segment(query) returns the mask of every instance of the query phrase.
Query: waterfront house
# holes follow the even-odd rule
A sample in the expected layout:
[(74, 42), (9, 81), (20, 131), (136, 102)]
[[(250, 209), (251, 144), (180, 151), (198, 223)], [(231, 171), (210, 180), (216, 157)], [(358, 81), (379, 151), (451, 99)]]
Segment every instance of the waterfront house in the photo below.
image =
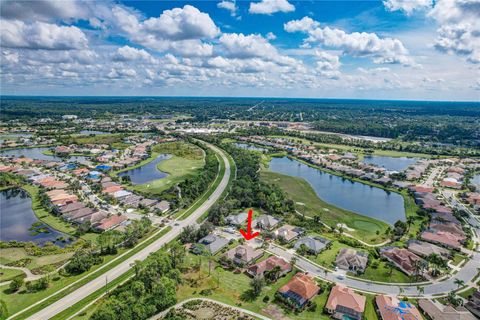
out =
[(363, 314), (365, 309), (366, 299), (365, 297), (354, 292), (353, 290), (342, 285), (335, 285), (331, 290), (329, 297), (325, 306), (326, 311), (335, 319), (345, 319), (358, 320), (362, 319)]
[(380, 250), (381, 256), (390, 261), (402, 271), (406, 274), (410, 276), (416, 274), (419, 272), (417, 264), (423, 264), (424, 260), (412, 252), (408, 250), (403, 248), (393, 247), (385, 247)]
[(421, 233), (421, 239), (430, 242), (449, 248), (457, 250), (461, 249), (464, 238), (458, 236), (449, 232), (437, 231), (429, 229)]
[(417, 240), (415, 239), (411, 239), (413, 240), (408, 241), (408, 250), (419, 256), (424, 257), (426, 257), (432, 254), (436, 254), (443, 258), (445, 260), (450, 259), (451, 255), (450, 251), (446, 249), (431, 243)]
[(287, 302), (292, 304), (296, 308), (300, 308), (304, 307), (307, 303), (317, 295), (320, 289), (314, 279), (308, 275), (303, 273), (297, 273), (287, 284), (280, 288), (278, 292)]
[(327, 239), (317, 236), (305, 236), (296, 241), (294, 247), (297, 251), (303, 244), (308, 250), (308, 251), (314, 254), (317, 254), (324, 250), (326, 247), (331, 241)]
[(280, 269), (279, 271), (278, 278), (286, 274), (292, 270), (292, 265), (282, 258), (276, 256), (272, 256), (262, 261), (251, 266), (247, 269), (247, 273), (254, 277), (257, 276), (263, 276), (265, 272), (272, 271), (277, 265)]
[(364, 272), (368, 262), (368, 254), (364, 252), (361, 252), (351, 248), (341, 248), (336, 258), (336, 266), (341, 269), (358, 273), (362, 273)]

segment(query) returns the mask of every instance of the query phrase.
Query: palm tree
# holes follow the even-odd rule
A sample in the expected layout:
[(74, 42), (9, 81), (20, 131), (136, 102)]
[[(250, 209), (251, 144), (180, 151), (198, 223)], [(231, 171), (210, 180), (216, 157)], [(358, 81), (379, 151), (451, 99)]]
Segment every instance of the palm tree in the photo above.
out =
[(457, 290), (458, 289), (465, 284), (464, 280), (463, 280), (456, 278), (454, 281), (454, 282), (457, 286)]
[(408, 216), (406, 220), (407, 226), (408, 226), (408, 230), (410, 230), (410, 227), (413, 223), (414, 225), (415, 219), (415, 217), (413, 216)]
[(297, 257), (296, 256), (292, 256), (291, 261), (290, 259), (290, 263), (292, 266), (292, 270), (293, 270), (295, 266), (297, 261)]
[(387, 261), (386, 264), (389, 269), (389, 276), (391, 276), (395, 267), (396, 267), (394, 263), (390, 261)]
[(416, 287), (418, 292), (418, 296), (423, 295), (425, 290), (426, 289), (422, 286), (418, 286)]

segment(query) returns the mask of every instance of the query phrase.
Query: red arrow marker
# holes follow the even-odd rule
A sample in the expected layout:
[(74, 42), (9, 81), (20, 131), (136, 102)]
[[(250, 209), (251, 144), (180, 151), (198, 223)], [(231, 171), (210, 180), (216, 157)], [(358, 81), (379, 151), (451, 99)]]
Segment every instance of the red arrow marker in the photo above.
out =
[(259, 235), (259, 232), (256, 232), (252, 234), (252, 225), (251, 227), (252, 221), (252, 217), (253, 211), (250, 209), (248, 213), (247, 232), (246, 232), (242, 229), (239, 230), (242, 235), (246, 240), (250, 240), (254, 238)]

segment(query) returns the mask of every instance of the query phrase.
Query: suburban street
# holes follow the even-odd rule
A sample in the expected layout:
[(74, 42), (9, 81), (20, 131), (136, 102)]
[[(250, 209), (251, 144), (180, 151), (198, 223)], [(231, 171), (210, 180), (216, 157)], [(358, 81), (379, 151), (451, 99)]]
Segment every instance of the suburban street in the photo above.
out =
[(67, 309), (91, 294), (105, 286), (106, 280), (111, 281), (117, 278), (129, 270), (134, 262), (138, 260), (143, 260), (147, 258), (150, 253), (158, 251), (163, 246), (171, 241), (179, 235), (184, 227), (195, 224), (197, 219), (203, 215), (221, 196), (228, 184), (230, 176), (231, 170), (227, 157), (221, 150), (212, 145), (208, 144), (211, 149), (220, 154), (225, 165), (225, 173), (219, 185), (210, 197), (198, 208), (189, 216), (183, 220), (174, 220), (169, 225), (172, 230), (139, 252), (90, 282), (33, 315), (27, 319), (43, 320), (48, 319)]
[[(306, 259), (296, 255), (297, 259), (296, 265), (310, 274), (322, 279), (333, 282), (343, 284), (354, 289), (367, 292), (371, 292), (387, 294), (402, 295), (413, 297), (420, 295), (424, 297), (431, 297), (432, 295), (447, 294), (453, 290), (457, 290), (458, 286), (454, 282), (456, 278), (462, 280), (467, 284), (476, 276), (480, 267), (480, 253), (474, 251), (472, 256), (462, 268), (452, 277), (444, 281), (428, 284), (423, 286), (424, 292), (419, 292), (416, 285), (381, 284), (349, 278), (347, 277), (343, 279), (339, 278), (339, 273), (329, 272), (325, 273), (323, 268), (314, 264)], [(270, 245), (269, 252), (290, 261), (294, 254), (278, 246)], [(400, 289), (402, 287), (402, 293)]]

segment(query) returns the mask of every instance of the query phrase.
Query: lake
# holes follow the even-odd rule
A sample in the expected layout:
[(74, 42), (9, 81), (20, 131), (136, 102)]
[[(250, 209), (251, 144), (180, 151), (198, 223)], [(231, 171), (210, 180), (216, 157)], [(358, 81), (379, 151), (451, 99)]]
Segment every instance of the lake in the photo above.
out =
[[(45, 147), (36, 147), (34, 148), (22, 148), (0, 151), (0, 156), (8, 156), (19, 157), (23, 156), (27, 158), (42, 160), (51, 161), (63, 161), (66, 159), (57, 156), (51, 155), (46, 155), (42, 153), (50, 149), (51, 148)], [(82, 162), (87, 160), (87, 157), (81, 156), (71, 156), (66, 158), (69, 161), (75, 161)]]
[(378, 167), (382, 167), (390, 171), (396, 171), (400, 172), (406, 169), (411, 165), (416, 163), (419, 159), (418, 158), (400, 157), (378, 156), (366, 155), (362, 162), (368, 164), (374, 165)]
[(160, 154), (152, 161), (148, 163), (137, 168), (122, 172), (117, 175), (121, 177), (126, 176), (130, 176), (132, 184), (144, 184), (156, 180), (160, 179), (165, 178), (168, 174), (157, 169), (157, 164), (171, 157), (171, 155), (167, 154)]
[(296, 177), (302, 178), (308, 182), (322, 200), (338, 207), (354, 212), (393, 224), (399, 220), (405, 220), (405, 210), (403, 197), (399, 194), (392, 192), (386, 192), (385, 190), (349, 180), (335, 175), (330, 174), (304, 164), (296, 160), (285, 157), (281, 158), (273, 158), (269, 165), (269, 169), (273, 172)]
[(263, 152), (264, 151), (268, 151), (268, 149), (264, 148), (258, 147), (254, 145), (243, 143), (234, 143), (234, 145), (238, 147), (246, 150), (259, 151)]
[[(22, 242), (27, 242), (31, 241), (41, 245), (49, 241), (61, 246), (63, 246), (68, 243), (68, 236), (40, 222), (35, 215), (32, 208), (32, 202), (30, 197), (27, 192), (21, 189), (12, 188), (6, 190), (0, 191), (0, 241), (7, 241), (14, 240)], [(67, 242), (57, 241), (59, 237), (64, 237)], [(35, 222), (39, 226), (32, 227)]]
[(99, 131), (93, 130), (83, 130), (78, 133), (81, 135), (100, 135), (109, 134), (110, 132)]

